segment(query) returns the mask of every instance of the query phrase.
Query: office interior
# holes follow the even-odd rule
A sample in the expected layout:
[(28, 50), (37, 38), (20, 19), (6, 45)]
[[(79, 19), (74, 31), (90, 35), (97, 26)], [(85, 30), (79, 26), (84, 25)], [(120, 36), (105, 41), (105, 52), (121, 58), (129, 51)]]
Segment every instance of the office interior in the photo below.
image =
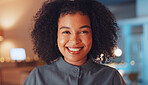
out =
[[(46, 63), (40, 59), (33, 51), (33, 44), (31, 39), (30, 32), (32, 31), (34, 22), (34, 18), (33, 17), (42, 5), (45, 0), (0, 0), (0, 85), (22, 85), (24, 81), (31, 71), (37, 66), (43, 65)], [(119, 29), (118, 34), (119, 38), (117, 43), (118, 45), (114, 51), (116, 56), (115, 58), (111, 58), (111, 62), (105, 64), (112, 67), (118, 70), (123, 77), (127, 85), (148, 85), (148, 61), (147, 63), (148, 57), (148, 4), (148, 0), (97, 0), (99, 1), (108, 7), (115, 16), (118, 24), (119, 25)]]

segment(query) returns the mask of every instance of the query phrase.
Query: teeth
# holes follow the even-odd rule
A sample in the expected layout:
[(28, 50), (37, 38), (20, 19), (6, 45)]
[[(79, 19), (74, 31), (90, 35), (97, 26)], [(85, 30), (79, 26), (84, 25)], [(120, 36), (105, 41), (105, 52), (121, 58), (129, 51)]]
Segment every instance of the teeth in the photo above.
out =
[(71, 51), (78, 51), (82, 48), (67, 48)]

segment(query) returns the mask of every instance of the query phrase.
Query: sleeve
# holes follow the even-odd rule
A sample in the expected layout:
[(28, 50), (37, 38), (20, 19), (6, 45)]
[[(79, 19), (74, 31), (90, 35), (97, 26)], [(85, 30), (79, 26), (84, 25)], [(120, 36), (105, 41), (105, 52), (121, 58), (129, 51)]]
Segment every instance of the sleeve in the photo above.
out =
[(116, 70), (115, 73), (113, 81), (113, 85), (126, 85), (126, 84), (119, 72)]
[(24, 82), (24, 84), (22, 85), (36, 85), (36, 76), (37, 68), (35, 68), (29, 75)]

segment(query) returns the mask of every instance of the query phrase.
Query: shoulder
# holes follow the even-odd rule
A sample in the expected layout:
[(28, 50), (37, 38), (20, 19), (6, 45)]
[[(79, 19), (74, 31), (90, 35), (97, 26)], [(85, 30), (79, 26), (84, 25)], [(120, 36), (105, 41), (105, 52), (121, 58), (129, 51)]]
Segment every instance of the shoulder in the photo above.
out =
[(49, 73), (56, 72), (56, 67), (55, 63), (51, 63), (51, 64), (39, 66), (33, 69), (31, 73), (29, 75), (24, 82), (24, 84), (22, 85), (44, 85), (42, 84), (40, 83), (44, 83), (43, 82), (41, 78), (43, 78), (50, 75), (49, 74)]
[(112, 78), (117, 76), (121, 76), (119, 72), (114, 68), (103, 64), (99, 64), (95, 63), (94, 68), (93, 66), (91, 71), (93, 71), (93, 73), (94, 73), (105, 76), (111, 76)]
[(98, 71), (100, 71), (112, 73), (119, 72), (114, 68), (103, 64), (99, 64), (94, 62), (94, 67), (96, 68), (92, 68)]
[[(98, 65), (97, 68), (101, 68), (100, 71), (101, 71), (103, 75), (101, 76), (108, 76), (105, 78), (111, 79), (113, 83), (113, 85), (126, 85), (126, 84), (124, 80), (118, 71), (119, 70), (117, 70), (114, 68), (106, 65), (100, 64), (96, 64)], [(98, 69), (98, 71), (99, 71), (99, 70)]]
[(44, 71), (55, 70), (57, 69), (57, 67), (54, 61), (53, 63), (40, 66), (38, 66), (32, 71), (44, 72)]
[(30, 75), (32, 74), (36, 75), (35, 74), (41, 73), (47, 71), (56, 69), (56, 67), (55, 63), (50, 63), (52, 64), (48, 64), (40, 66), (35, 67), (30, 74)]

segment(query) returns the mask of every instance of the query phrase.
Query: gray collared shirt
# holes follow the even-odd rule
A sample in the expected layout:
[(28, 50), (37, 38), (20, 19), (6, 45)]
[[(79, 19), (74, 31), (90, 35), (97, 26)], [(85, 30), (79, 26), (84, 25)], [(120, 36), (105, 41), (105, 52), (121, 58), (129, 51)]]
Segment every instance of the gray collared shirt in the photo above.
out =
[(100, 64), (98, 64), (94, 62), (90, 59), (84, 64), (81, 66), (76, 66), (69, 64), (68, 63), (64, 61), (62, 57), (61, 56), (58, 60), (48, 65), (40, 66), (35, 68), (26, 79), (23, 85), (126, 85), (123, 79), (117, 70), (113, 68)]

